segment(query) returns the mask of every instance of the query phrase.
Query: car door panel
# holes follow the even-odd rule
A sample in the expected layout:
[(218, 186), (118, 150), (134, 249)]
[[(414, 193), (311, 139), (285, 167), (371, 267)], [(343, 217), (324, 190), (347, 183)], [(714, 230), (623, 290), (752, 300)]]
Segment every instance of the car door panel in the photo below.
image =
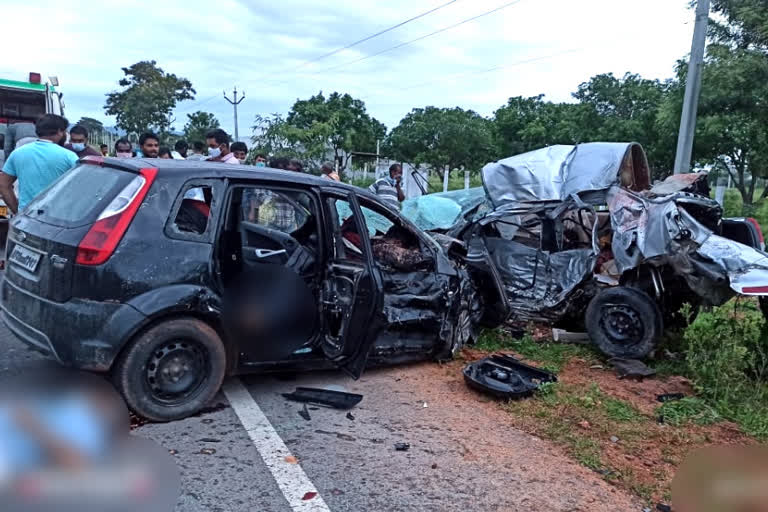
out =
[[(350, 206), (356, 233), (359, 238), (361, 254), (352, 259), (344, 257), (341, 252), (333, 251), (328, 260), (322, 293), (322, 311), (324, 327), (321, 345), (324, 355), (354, 378), (358, 378), (362, 373), (371, 347), (383, 326), (382, 314), (383, 300), (381, 278), (373, 263), (370, 242), (361, 211), (354, 194), (351, 194), (345, 198), (336, 200), (348, 201)], [(340, 224), (336, 210), (327, 203), (329, 217), (334, 230), (333, 237), (340, 236)], [(335, 242), (328, 246), (339, 246)]]

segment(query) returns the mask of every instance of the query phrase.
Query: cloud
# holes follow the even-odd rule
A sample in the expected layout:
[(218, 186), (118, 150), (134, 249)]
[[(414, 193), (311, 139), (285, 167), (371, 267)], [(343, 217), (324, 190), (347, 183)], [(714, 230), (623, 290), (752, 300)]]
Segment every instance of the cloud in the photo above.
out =
[(477, 20), (352, 65), (348, 64), (506, 4), (508, 0), (459, 0), (427, 16), (357, 46), (305, 66), (308, 61), (448, 1), (432, 0), (418, 4), (404, 0), (339, 0), (321, 3), (310, 0), (286, 0), (267, 2), (225, 0), (213, 3), (196, 0), (123, 2), (104, 0), (96, 8), (93, 2), (72, 0), (64, 4), (46, 0), (24, 5), (12, 0), (0, 0), (0, 4), (13, 1), (14, 19), (34, 20), (35, 36), (30, 38), (29, 23), (6, 24), (4, 39), (25, 41), (23, 49), (6, 52), (0, 68), (2, 78), (24, 79), (30, 70), (59, 76), (70, 119), (87, 115), (112, 123), (103, 114), (104, 94), (116, 89), (122, 68), (140, 60), (154, 59), (165, 70), (190, 79), (198, 93), (196, 99), (178, 105), (175, 127), (181, 129), (188, 113), (198, 110), (212, 111), (229, 132), (233, 129), (232, 107), (221, 97), (235, 86), (247, 95), (239, 110), (241, 136), (248, 134), (255, 114), (287, 111), (295, 100), (320, 92), (344, 91), (365, 100), (369, 112), (391, 128), (412, 108), (428, 105), (470, 108), (488, 116), (511, 96), (545, 94), (548, 99), (567, 102), (578, 84), (597, 74), (635, 72), (651, 78), (671, 78), (675, 62), (689, 51), (694, 16), (686, 0), (583, 0), (525, 0)]

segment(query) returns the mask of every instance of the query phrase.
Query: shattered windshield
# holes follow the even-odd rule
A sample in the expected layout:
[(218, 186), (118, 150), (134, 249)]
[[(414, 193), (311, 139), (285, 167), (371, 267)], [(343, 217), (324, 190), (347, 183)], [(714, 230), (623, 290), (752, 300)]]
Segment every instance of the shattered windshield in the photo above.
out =
[(486, 201), (485, 190), (481, 187), (426, 195), (416, 198), (405, 200), (402, 204), (402, 214), (422, 230), (447, 230), (453, 226), (471, 210)]

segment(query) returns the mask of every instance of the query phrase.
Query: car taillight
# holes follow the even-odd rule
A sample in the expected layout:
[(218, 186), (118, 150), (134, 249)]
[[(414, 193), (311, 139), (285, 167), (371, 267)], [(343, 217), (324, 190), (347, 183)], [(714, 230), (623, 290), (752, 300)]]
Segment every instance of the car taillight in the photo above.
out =
[(126, 231), (153, 182), (157, 173), (157, 168), (144, 169), (127, 185), (122, 190), (101, 213), (96, 221), (91, 227), (78, 246), (76, 263), (83, 265), (100, 265), (107, 261), (113, 253)]
[(759, 224), (756, 219), (752, 218), (747, 218), (747, 221), (751, 223), (755, 228), (758, 234), (758, 237), (761, 250), (765, 250), (765, 245), (764, 236), (762, 232), (762, 230)]

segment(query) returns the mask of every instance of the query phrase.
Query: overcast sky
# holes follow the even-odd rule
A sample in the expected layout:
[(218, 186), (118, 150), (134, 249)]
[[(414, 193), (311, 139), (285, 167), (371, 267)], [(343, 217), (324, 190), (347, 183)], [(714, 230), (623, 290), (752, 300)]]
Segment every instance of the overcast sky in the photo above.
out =
[(5, 41), (25, 41), (12, 49), (6, 44), (0, 64), (0, 78), (25, 79), (31, 70), (59, 77), (70, 121), (89, 116), (114, 124), (103, 112), (104, 94), (116, 89), (124, 67), (141, 60), (156, 60), (164, 70), (190, 79), (197, 92), (196, 99), (177, 106), (175, 128), (182, 129), (187, 113), (199, 110), (214, 112), (228, 132), (234, 128), (232, 109), (221, 94), (235, 86), (247, 95), (239, 110), (240, 136), (250, 134), (255, 114), (286, 113), (297, 98), (304, 99), (318, 92), (347, 92), (365, 101), (368, 111), (391, 129), (412, 108), (430, 105), (445, 107), (461, 106), (489, 116), (511, 96), (544, 94), (552, 101), (568, 101), (578, 85), (596, 74), (635, 72), (651, 79), (672, 77), (676, 60), (689, 53), (694, 17), (687, 0), (521, 0), (487, 16), (356, 63), (351, 62), (426, 35), (509, 3), (511, 0), (457, 0), (428, 15), (350, 49), (308, 64), (311, 60), (448, 2), (444, 0), (375, 0), (186, 1), (46, 1), (0, 0), (3, 16), (3, 37)]

